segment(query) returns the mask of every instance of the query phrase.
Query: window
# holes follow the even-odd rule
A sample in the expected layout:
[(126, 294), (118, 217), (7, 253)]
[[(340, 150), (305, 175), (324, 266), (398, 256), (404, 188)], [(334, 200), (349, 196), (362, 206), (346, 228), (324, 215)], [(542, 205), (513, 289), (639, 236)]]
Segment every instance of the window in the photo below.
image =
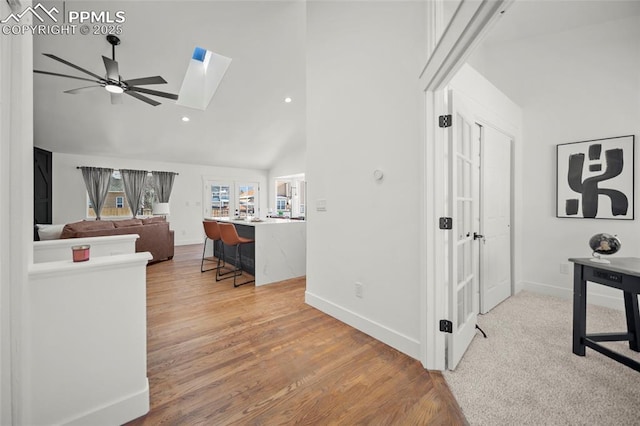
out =
[(287, 199), (288, 198), (283, 196), (279, 196), (277, 197), (276, 206), (276, 210), (278, 211), (282, 211), (286, 210)]
[[(111, 176), (110, 181), (109, 191), (100, 216), (104, 218), (111, 217), (129, 217), (133, 216), (127, 201), (126, 195), (124, 191), (124, 185), (121, 174), (118, 170), (114, 170)], [(152, 215), (152, 206), (155, 199), (155, 191), (153, 187), (153, 181), (152, 174), (148, 173), (141, 200), (141, 204), (136, 214), (148, 216)], [(97, 217), (87, 194), (87, 208), (86, 217), (91, 218)]]

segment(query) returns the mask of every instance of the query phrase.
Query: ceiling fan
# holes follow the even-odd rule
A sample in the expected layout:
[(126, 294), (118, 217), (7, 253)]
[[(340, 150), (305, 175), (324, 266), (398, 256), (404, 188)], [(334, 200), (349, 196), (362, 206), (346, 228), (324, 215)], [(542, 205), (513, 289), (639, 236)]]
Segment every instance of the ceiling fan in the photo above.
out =
[(157, 96), (177, 100), (179, 95), (138, 87), (139, 85), (162, 84), (168, 83), (160, 76), (156, 76), (132, 79), (128, 80), (123, 80), (119, 73), (118, 63), (115, 59), (115, 47), (120, 44), (120, 39), (114, 35), (107, 35), (107, 40), (112, 46), (112, 58), (102, 56), (106, 71), (105, 78), (52, 54), (44, 53), (43, 55), (58, 61), (93, 77), (96, 80), (81, 77), (39, 70), (34, 70), (34, 73), (38, 73), (89, 81), (98, 84), (65, 91), (64, 93), (76, 94), (102, 87), (111, 94), (111, 104), (119, 104), (123, 102), (123, 93), (131, 96), (153, 106), (159, 105), (160, 103), (142, 94)]

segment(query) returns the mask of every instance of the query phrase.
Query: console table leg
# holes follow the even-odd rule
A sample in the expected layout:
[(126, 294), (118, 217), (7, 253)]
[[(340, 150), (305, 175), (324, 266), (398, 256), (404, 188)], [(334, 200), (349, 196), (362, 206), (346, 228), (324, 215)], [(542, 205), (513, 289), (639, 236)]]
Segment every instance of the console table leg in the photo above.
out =
[(624, 292), (624, 297), (627, 327), (628, 332), (633, 336), (629, 341), (629, 345), (630, 349), (635, 351), (640, 352), (640, 338), (639, 334), (640, 330), (640, 315), (639, 311), (638, 298), (636, 294), (627, 292)]
[(583, 340), (586, 334), (586, 282), (583, 278), (583, 274), (582, 265), (576, 264), (574, 266), (574, 281), (573, 304), (573, 353), (580, 356), (585, 356), (585, 346)]

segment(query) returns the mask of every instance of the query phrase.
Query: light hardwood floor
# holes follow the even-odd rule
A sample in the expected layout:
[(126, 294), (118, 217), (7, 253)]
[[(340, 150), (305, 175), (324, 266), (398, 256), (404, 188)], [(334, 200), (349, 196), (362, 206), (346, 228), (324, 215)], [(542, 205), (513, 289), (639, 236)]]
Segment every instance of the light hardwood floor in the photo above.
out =
[(467, 423), (441, 374), (424, 370), (419, 362), (305, 304), (304, 300), (305, 280), (300, 278), (257, 288), (252, 284), (234, 288), (230, 279), (215, 283), (215, 271), (200, 273), (201, 245), (176, 247), (174, 260), (147, 266), (148, 338), (148, 377), (150, 382), (151, 410), (147, 415), (128, 423), (132, 425), (216, 425), (239, 424), (279, 425), (283, 424), (336, 425), (368, 424), (383, 425), (459, 425)]

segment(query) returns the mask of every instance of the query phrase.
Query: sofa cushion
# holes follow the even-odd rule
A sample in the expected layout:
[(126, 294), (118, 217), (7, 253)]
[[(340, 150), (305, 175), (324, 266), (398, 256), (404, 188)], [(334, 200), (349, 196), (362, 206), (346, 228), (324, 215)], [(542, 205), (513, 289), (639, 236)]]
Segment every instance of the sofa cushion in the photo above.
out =
[(65, 224), (36, 224), (38, 235), (40, 241), (59, 239), (64, 228)]
[(67, 238), (71, 238), (75, 237), (78, 232), (92, 231), (97, 230), (101, 230), (114, 229), (115, 227), (112, 221), (94, 220), (96, 221), (83, 221), (67, 224), (64, 227), (60, 236), (61, 239)]
[(161, 216), (155, 216), (151, 217), (142, 219), (142, 223), (146, 225), (147, 224), (163, 222), (167, 222), (166, 221), (165, 217)]
[(125, 220), (117, 220), (113, 221), (115, 228), (129, 227), (132, 226), (138, 226), (143, 224), (143, 221), (139, 219), (129, 219)]

